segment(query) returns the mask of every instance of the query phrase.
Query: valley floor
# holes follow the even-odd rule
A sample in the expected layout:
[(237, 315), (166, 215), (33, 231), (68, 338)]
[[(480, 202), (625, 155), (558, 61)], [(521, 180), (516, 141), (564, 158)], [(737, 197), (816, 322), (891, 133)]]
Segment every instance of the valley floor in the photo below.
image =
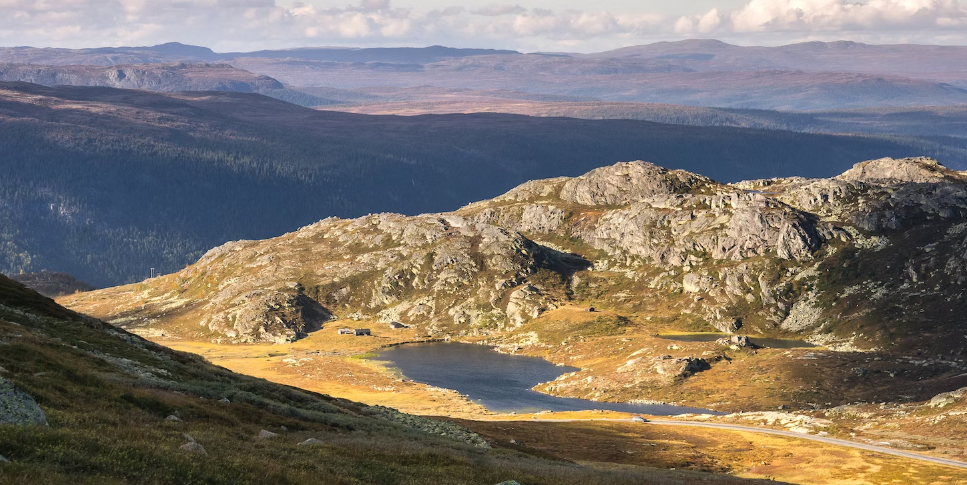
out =
[[(597, 411), (528, 415), (498, 415), (490, 412), (456, 392), (410, 381), (391, 367), (370, 358), (379, 348), (423, 339), (414, 329), (380, 330), (374, 325), (374, 337), (339, 336), (334, 325), (291, 344), (220, 345), (208, 342), (158, 340), (168, 347), (201, 355), (215, 364), (231, 370), (291, 386), (370, 404), (392, 407), (408, 413), (453, 420), (477, 432), (498, 446), (582, 463), (688, 469), (806, 484), (885, 484), (890, 483), (967, 484), (967, 470), (857, 449), (789, 437), (750, 432), (686, 427), (651, 426), (627, 422), (603, 421), (607, 418), (628, 419), (630, 415)], [(948, 459), (964, 460), (965, 444), (962, 439), (949, 439), (950, 434), (923, 424), (925, 411), (918, 408), (901, 419), (879, 405), (859, 405), (840, 419), (828, 421), (808, 413), (765, 412), (733, 414), (719, 419), (701, 415), (698, 419), (833, 436), (863, 443), (899, 448)], [(767, 359), (773, 352), (788, 358), (789, 350), (762, 350), (746, 357)], [(669, 343), (644, 336), (635, 336), (653, 345)], [(571, 422), (547, 422), (554, 419), (578, 419)], [(878, 428), (879, 420), (889, 430)]]

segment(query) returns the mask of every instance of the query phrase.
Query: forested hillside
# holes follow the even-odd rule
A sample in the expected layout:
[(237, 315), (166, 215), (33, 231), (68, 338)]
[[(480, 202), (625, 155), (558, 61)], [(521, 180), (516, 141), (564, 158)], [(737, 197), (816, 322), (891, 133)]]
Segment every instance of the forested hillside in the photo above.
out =
[(719, 127), (677, 126), (630, 120), (587, 120), (490, 114), (399, 117), (313, 111), (258, 95), (234, 93), (160, 94), (104, 88), (70, 87), (50, 88), (22, 83), (1, 83), (0, 92), (0, 268), (5, 273), (46, 270), (67, 272), (100, 287), (143, 279), (152, 267), (163, 273), (179, 270), (209, 248), (229, 240), (275, 236), (332, 215), (350, 217), (383, 210), (412, 214), (456, 209), (464, 204), (494, 196), (526, 180), (580, 173), (621, 160), (643, 159), (671, 167), (700, 172), (722, 181), (795, 175), (828, 177), (860, 160), (888, 156), (932, 155), (953, 167), (963, 166), (967, 158), (955, 140), (818, 135)]

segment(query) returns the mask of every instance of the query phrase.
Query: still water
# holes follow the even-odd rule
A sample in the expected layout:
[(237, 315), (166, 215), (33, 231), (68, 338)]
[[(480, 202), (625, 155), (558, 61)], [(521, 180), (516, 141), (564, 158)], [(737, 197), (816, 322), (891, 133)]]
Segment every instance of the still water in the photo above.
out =
[(530, 389), (537, 384), (553, 380), (563, 374), (579, 370), (573, 367), (561, 367), (539, 358), (496, 353), (488, 346), (454, 343), (429, 343), (405, 345), (382, 350), (374, 360), (389, 361), (409, 379), (434, 386), (455, 390), (491, 411), (500, 413), (517, 412), (604, 410), (657, 415), (670, 415), (686, 413), (704, 413), (719, 414), (707, 410), (677, 406), (594, 402), (581, 399), (553, 397)]

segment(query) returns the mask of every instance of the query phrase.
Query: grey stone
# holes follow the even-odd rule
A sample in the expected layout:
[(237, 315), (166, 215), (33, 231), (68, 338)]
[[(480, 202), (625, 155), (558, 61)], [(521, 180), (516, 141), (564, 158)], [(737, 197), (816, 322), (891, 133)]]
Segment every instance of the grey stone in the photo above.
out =
[(0, 425), (7, 424), (24, 426), (31, 425), (48, 426), (45, 416), (42, 410), (33, 398), (15, 387), (12, 383), (0, 377)]
[(207, 455), (207, 452), (203, 446), (196, 442), (192, 441), (185, 444), (178, 448), (184, 451), (195, 454), (203, 455)]
[(315, 438), (311, 438), (299, 443), (298, 447), (299, 446), (307, 446), (320, 445), (324, 443), (322, 441)]
[(232, 402), (227, 398), (223, 398), (218, 401), (221, 403), (225, 403), (227, 404)]
[(0, 455), (0, 463), (9, 463), (9, 461), (2, 455)]
[(165, 418), (166, 421), (175, 422), (182, 422), (182, 420), (178, 417), (174, 415), (170, 415)]
[(939, 394), (935, 396), (928, 402), (928, 406), (941, 408), (950, 405), (958, 403), (967, 393), (967, 387), (965, 387), (957, 390)]
[(648, 422), (648, 420), (640, 416), (636, 416), (632, 418), (632, 422), (639, 423), (644, 423)]
[(267, 430), (261, 430), (258, 436), (261, 439), (268, 439), (275, 438), (279, 436), (277, 433), (274, 433)]

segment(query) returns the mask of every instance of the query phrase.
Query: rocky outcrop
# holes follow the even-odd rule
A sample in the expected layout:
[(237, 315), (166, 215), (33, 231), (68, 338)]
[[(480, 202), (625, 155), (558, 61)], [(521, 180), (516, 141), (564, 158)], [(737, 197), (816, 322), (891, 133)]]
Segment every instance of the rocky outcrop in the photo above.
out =
[(709, 179), (683, 170), (669, 170), (646, 162), (636, 161), (618, 164), (593, 170), (586, 174), (567, 181), (558, 196), (563, 200), (585, 205), (621, 205), (656, 196), (688, 193), (713, 182)]
[(967, 387), (940, 394), (933, 397), (927, 404), (931, 407), (941, 408), (950, 405), (956, 404), (962, 400), (967, 393)]
[(285, 88), (280, 82), (270, 77), (251, 73), (226, 64), (196, 63), (167, 63), (163, 64), (137, 64), (106, 66), (80, 65), (62, 66), (12, 64), (0, 64), (0, 81), (21, 81), (50, 86), (66, 85), (81, 86), (99, 86), (167, 92), (188, 91), (228, 91), (252, 93)]
[(922, 184), (940, 182), (951, 177), (957, 177), (956, 173), (944, 167), (935, 160), (921, 157), (901, 159), (885, 158), (858, 163), (851, 169), (836, 178), (840, 180), (886, 185), (892, 185), (906, 183)]
[(536, 318), (547, 310), (556, 308), (556, 305), (551, 301), (537, 287), (528, 284), (521, 287), (510, 294), (509, 301), (506, 310), (506, 314), (510, 325), (514, 328), (518, 327), (530, 319)]
[(368, 406), (362, 409), (365, 414), (434, 435), (443, 436), (481, 448), (490, 448), (489, 444), (479, 435), (465, 428), (449, 422), (433, 420), (417, 416), (401, 413), (393, 409), (381, 406)]
[(12, 425), (27, 426), (31, 425), (48, 426), (46, 418), (42, 410), (33, 398), (16, 387), (10, 382), (0, 376), (0, 425)]
[(648, 382), (665, 385), (691, 376), (697, 373), (711, 368), (709, 362), (704, 359), (690, 356), (676, 358), (669, 355), (662, 355), (653, 358), (639, 357), (628, 361), (617, 369), (618, 374), (628, 374), (633, 383)]

